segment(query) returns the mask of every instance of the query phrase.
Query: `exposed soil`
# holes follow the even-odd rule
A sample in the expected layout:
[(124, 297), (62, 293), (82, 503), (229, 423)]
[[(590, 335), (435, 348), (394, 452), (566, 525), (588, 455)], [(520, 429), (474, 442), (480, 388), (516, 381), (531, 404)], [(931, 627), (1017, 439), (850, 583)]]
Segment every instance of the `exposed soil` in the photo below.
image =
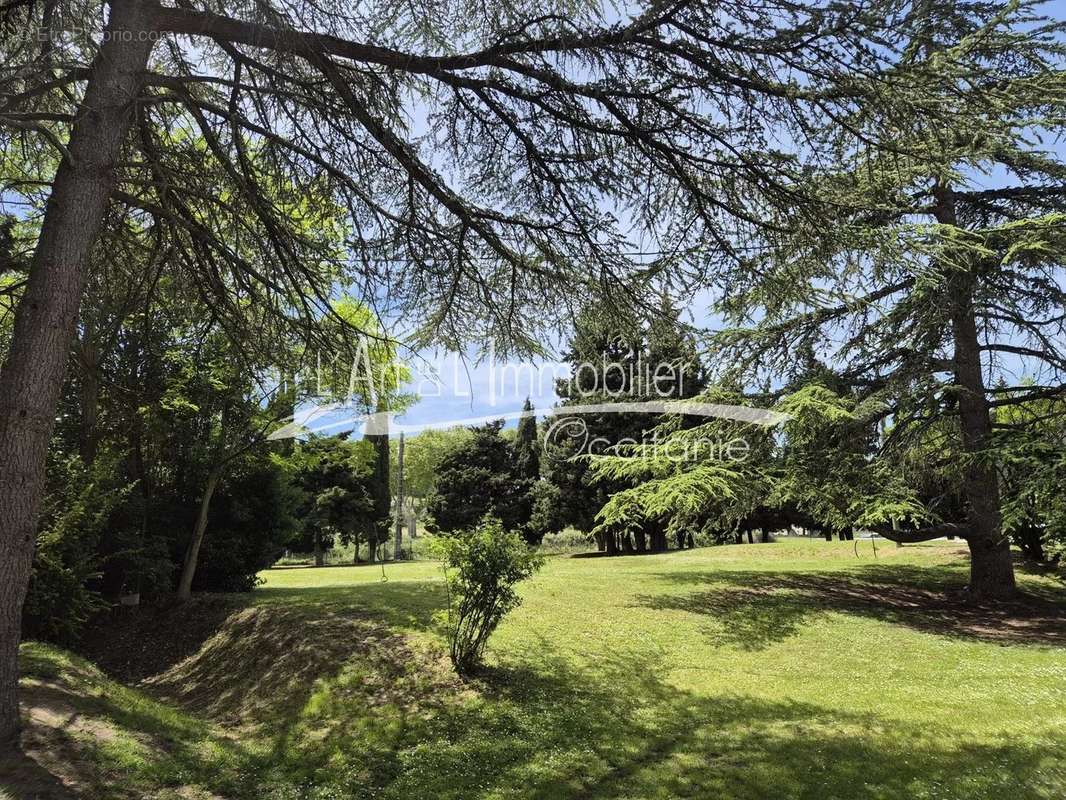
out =
[(99, 615), (88, 623), (77, 650), (119, 681), (133, 683), (165, 671), (198, 651), (223, 625), (227, 619), (245, 605), (245, 598), (218, 594), (196, 595), (186, 603), (165, 603), (132, 607), (116, 606)]
[[(72, 741), (72, 737), (82, 737), (98, 741), (109, 741), (117, 735), (116, 729), (105, 721), (88, 717), (79, 712), (72, 701), (78, 699), (59, 683), (39, 680), (23, 680), (20, 692), (20, 702), (23, 712), (22, 754), (0, 760), (0, 789), (7, 792), (12, 800), (70, 800), (85, 796), (94, 778), (83, 770), (79, 751)], [(0, 790), (0, 798), (7, 799)]]

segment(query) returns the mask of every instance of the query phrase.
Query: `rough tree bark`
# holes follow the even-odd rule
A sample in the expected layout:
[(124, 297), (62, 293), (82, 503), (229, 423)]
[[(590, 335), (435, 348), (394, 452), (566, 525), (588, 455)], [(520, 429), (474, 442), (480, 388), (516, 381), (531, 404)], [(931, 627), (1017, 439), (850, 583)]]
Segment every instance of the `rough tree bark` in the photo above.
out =
[(11, 346), (0, 376), (0, 642), (0, 749), (17, 748), (19, 728), (17, 660), (21, 614), (31, 567), (47, 449), (54, 426), (56, 408), (75, 333), (76, 320), (85, 283), (89, 250), (100, 231), (115, 180), (114, 169), (131, 122), (133, 107), (147, 65), (153, 37), (148, 34), (152, 11), (131, 0), (113, 0), (105, 39), (93, 63), (86, 90), (49, 198), (23, 298), (17, 309)]
[[(1002, 531), (998, 475), (988, 459), (992, 429), (991, 418), (982, 368), (980, 342), (973, 305), (975, 281), (974, 272), (954, 268), (947, 279), (947, 297), (951, 316), (955, 386), (960, 423), (963, 453), (965, 458), (963, 485), (967, 509), (967, 529), (964, 535), (970, 551), (971, 561), (969, 592), (974, 600), (1005, 599), (1015, 594), (1016, 588), (1009, 539)], [(938, 185), (935, 190), (935, 217), (940, 224), (957, 225), (954, 195), (949, 187)]]

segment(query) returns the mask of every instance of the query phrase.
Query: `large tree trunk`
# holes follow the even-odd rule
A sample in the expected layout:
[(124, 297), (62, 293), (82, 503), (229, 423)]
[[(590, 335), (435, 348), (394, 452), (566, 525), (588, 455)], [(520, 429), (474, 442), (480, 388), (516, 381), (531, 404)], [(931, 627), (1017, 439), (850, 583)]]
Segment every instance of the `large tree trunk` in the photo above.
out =
[(664, 531), (659, 528), (655, 528), (650, 535), (651, 543), (651, 549), (653, 553), (659, 553), (667, 551), (668, 547), (666, 535), (665, 531)]
[(0, 373), (0, 581), (0, 750), (18, 747), (17, 659), (22, 607), (32, 563), (36, 525), (43, 488), (44, 465), (65, 370), (71, 352), (90, 248), (99, 234), (114, 184), (114, 169), (131, 122), (134, 101), (140, 90), (153, 38), (142, 33), (150, 19), (151, 9), (129, 0), (113, 0), (105, 41), (92, 64), (90, 78), (68, 142), (68, 154), (57, 169), (24, 294), (17, 308), (9, 356)]
[[(975, 273), (954, 269), (947, 279), (947, 299), (950, 307), (954, 353), (955, 386), (962, 438), (962, 449), (965, 456), (963, 487), (966, 500), (968, 529), (966, 535), (971, 557), (969, 593), (976, 600), (1010, 598), (1016, 590), (1009, 539), (1002, 531), (998, 477), (988, 453), (991, 443), (991, 419), (980, 355), (981, 351), (973, 305)], [(951, 188), (938, 186), (935, 191), (937, 221), (946, 225), (956, 225), (954, 198)]]
[(221, 467), (214, 467), (208, 476), (202, 496), (199, 510), (193, 533), (186, 550), (177, 593), (178, 599), (184, 601), (190, 599), (193, 581), (198, 564), (199, 554), (206, 530), (208, 520), (210, 504), (221, 476)]

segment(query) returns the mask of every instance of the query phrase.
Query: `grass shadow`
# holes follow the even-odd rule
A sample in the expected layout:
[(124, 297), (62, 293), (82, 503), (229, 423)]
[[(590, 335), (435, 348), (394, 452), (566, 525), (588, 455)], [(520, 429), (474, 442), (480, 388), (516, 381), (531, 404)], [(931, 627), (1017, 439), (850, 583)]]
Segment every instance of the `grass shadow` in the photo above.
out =
[(260, 763), (256, 756), (235, 740), (220, 736), (208, 723), (183, 714), (132, 689), (110, 681), (97, 668), (75, 657), (41, 650), (31, 642), (19, 652), (24, 677), (20, 689), (25, 711), (22, 747), (50, 775), (59, 776), (75, 790), (72, 796), (117, 800), (140, 800), (155, 793), (160, 786), (183, 790), (174, 797), (246, 797), (247, 779)]
[(715, 643), (757, 651), (794, 635), (809, 621), (828, 612), (863, 616), (935, 634), (1005, 644), (1026, 644), (1066, 647), (1066, 593), (1046, 589), (1020, 597), (1016, 602), (980, 605), (967, 602), (962, 593), (966, 577), (950, 565), (925, 566), (895, 565), (864, 565), (832, 572), (800, 572), (735, 570), (659, 573), (656, 577), (667, 583), (699, 587), (690, 594), (660, 594), (638, 598), (641, 605), (655, 609), (680, 611), (711, 616), (721, 623), (722, 629), (711, 634)]
[(846, 714), (801, 702), (773, 702), (740, 696), (703, 696), (677, 689), (661, 679), (663, 665), (649, 658), (617, 653), (580, 669), (542, 642), (537, 649), (485, 671), (475, 680), (476, 693), (441, 703), (427, 715), (417, 702), (412, 707), (381, 709), (374, 723), (341, 692), (334, 692), (329, 710), (320, 709), (335, 725), (319, 740), (286, 740), (286, 751), (320, 781), (330, 774), (323, 765), (344, 763), (342, 753), (359, 752), (358, 767), (342, 781), (343, 769), (331, 773), (339, 796), (465, 800), (481, 797), (604, 800), (623, 798), (878, 798), (906, 798), (936, 794), (943, 798), (993, 798), (1006, 791), (1023, 800), (1042, 798), (1062, 779), (1063, 742), (1040, 748), (1032, 743), (961, 744), (940, 732), (867, 714)]
[(21, 753), (0, 757), (0, 800), (75, 800), (76, 796), (68, 786), (34, 757)]
[[(543, 800), (622, 800), (626, 798), (854, 798), (858, 800), (923, 797), (1034, 800), (1057, 796), (1065, 784), (1066, 742), (1038, 725), (1026, 740), (996, 734), (970, 737), (920, 723), (781, 699), (770, 700), (728, 693), (709, 695), (680, 689), (667, 681), (672, 665), (655, 656), (623, 651), (559, 652), (543, 637), (509, 649), (469, 684), (456, 681), (438, 652), (420, 649), (401, 631), (430, 629), (445, 592), (441, 581), (397, 581), (384, 584), (262, 589), (229, 617), (196, 654), (149, 682), (154, 691), (223, 723), (259, 723), (246, 744), (219, 733), (214, 727), (122, 687), (43, 698), (54, 709), (72, 708), (134, 734), (89, 746), (70, 734), (65, 745), (102, 775), (124, 775), (122, 786), (94, 785), (92, 796), (134, 798), (145, 786), (200, 787), (228, 800), (288, 800), (434, 797), (449, 800), (510, 797)], [(638, 598), (643, 606), (714, 616), (725, 624), (717, 642), (756, 651), (794, 635), (816, 615), (837, 612), (873, 617), (920, 630), (995, 641), (1059, 643), (1062, 606), (1054, 592), (1019, 609), (976, 609), (951, 599), (964, 579), (955, 567), (895, 565), (865, 565), (836, 571), (681, 570), (654, 575), (666, 593)], [(80, 676), (30, 652), (23, 664), (37, 682), (65, 681), (77, 688)]]

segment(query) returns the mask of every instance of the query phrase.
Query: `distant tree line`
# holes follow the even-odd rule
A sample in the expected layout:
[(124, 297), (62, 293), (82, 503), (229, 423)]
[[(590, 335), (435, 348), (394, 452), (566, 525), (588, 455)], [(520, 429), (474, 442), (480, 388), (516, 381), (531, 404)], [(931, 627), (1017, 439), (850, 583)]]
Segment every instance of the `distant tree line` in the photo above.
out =
[[(942, 536), (968, 541), (972, 529), (965, 486), (968, 466), (955, 403), (925, 407), (935, 415), (913, 431), (906, 416), (885, 413), (910, 400), (856, 386), (845, 367), (827, 365), (808, 344), (793, 350), (780, 386), (752, 390), (735, 370), (715, 368), (713, 345), (736, 333), (712, 336), (709, 356), (698, 353), (699, 338), (667, 301), (638, 313), (593, 307), (580, 314), (567, 353), (572, 375), (558, 384), (559, 403), (537, 432), (531, 412), (522, 418), (514, 437), (499, 422), (474, 429), (440, 460), (428, 508), (439, 531), (472, 530), (484, 515), (492, 516), (533, 543), (568, 526), (584, 532), (606, 554), (657, 552), (707, 543), (769, 541), (772, 532), (794, 530), (848, 541), (863, 529), (903, 543)], [(987, 454), (998, 478), (1004, 534), (1030, 559), (1056, 562), (1066, 550), (1066, 510), (1059, 490), (1066, 475), (1066, 410), (1062, 400), (1034, 399), (1032, 389), (1025, 385), (999, 396), (992, 413), (994, 449)], [(730, 405), (779, 413), (780, 424), (764, 426), (727, 419), (709, 419), (678, 411), (659, 414), (597, 411), (597, 404), (661, 400)], [(658, 365), (664, 379), (655, 390), (634, 377), (649, 373), (637, 364)], [(592, 413), (566, 414), (575, 406), (592, 406)], [(743, 442), (736, 455), (722, 444)]]

